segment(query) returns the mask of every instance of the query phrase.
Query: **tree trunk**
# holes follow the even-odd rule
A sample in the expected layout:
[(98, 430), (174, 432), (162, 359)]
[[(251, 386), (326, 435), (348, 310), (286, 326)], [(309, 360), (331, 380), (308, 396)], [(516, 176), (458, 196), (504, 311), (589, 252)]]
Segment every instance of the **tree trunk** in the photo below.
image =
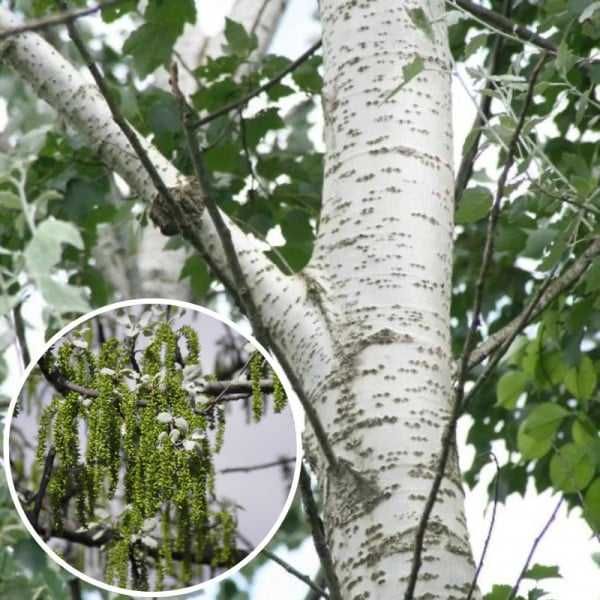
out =
[[(344, 600), (401, 598), (410, 571), (415, 532), (434, 475), (451, 401), (451, 355), (449, 317), (453, 236), (453, 179), (450, 103), (450, 64), (443, 2), (321, 0), (324, 52), (326, 165), (322, 212), (315, 253), (308, 267), (299, 275), (285, 276), (265, 257), (263, 245), (228, 221), (244, 277), (265, 327), (278, 345), (320, 418), (337, 459), (338, 469), (330, 468), (310, 431), (306, 438), (306, 453), (319, 479), (324, 499), (324, 522)], [(156, 200), (155, 187), (112, 118), (101, 96), (59, 55), (35, 34), (23, 34), (3, 46), (4, 59), (74, 126), (86, 134), (99, 153), (149, 205)], [(465, 520), (460, 475), (453, 455), (429, 524), (415, 599), (463, 599), (474, 574)], [(234, 293), (238, 288), (209, 215), (188, 202), (189, 182), (145, 140), (149, 155), (165, 183), (190, 209), (185, 234)], [(388, 97), (404, 80), (403, 68), (419, 56), (425, 69)], [(407, 11), (419, 7), (424, 10), (434, 32), (416, 27)], [(11, 24), (10, 14), (0, 9), (0, 24)]]
[[(453, 235), (453, 181), (450, 79), (451, 71), (443, 2), (321, 0), (324, 53), (324, 94), (326, 155), (323, 203), (318, 240), (309, 271), (320, 283), (327, 330), (313, 333), (318, 339), (329, 339), (331, 355), (305, 366), (314, 403), (338, 457), (351, 464), (353, 470), (372, 477), (374, 488), (359, 484), (352, 477), (331, 475), (311, 444), (325, 496), (325, 523), (344, 599), (400, 598), (410, 571), (415, 532), (435, 471), (442, 431), (449, 415), (451, 396), (451, 354), (449, 320)], [(415, 598), (463, 599), (474, 574), (463, 506), (463, 495), (457, 461), (454, 455), (427, 530), (423, 560)], [(402, 68), (417, 56), (422, 59), (426, 68), (388, 100), (388, 95), (404, 81)], [(433, 26), (434, 40), (412, 23), (407, 10), (421, 6)]]

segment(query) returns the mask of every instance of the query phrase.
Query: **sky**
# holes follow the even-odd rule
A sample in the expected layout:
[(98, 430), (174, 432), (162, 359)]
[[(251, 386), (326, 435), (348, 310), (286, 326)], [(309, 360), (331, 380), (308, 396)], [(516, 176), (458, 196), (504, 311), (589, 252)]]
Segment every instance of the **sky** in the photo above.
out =
[[(591, 558), (591, 553), (600, 551), (600, 545), (592, 538), (590, 530), (581, 517), (578, 508), (567, 514), (564, 506), (536, 551), (532, 564), (559, 565), (562, 579), (544, 580), (542, 587), (549, 592), (551, 600), (600, 600), (600, 571)], [(514, 494), (498, 507), (496, 521), (486, 559), (478, 581), (482, 589), (486, 593), (493, 584), (513, 584), (522, 568), (534, 540), (548, 519), (558, 499), (547, 492), (540, 495), (530, 488), (524, 498)], [(291, 0), (271, 47), (272, 52), (296, 58), (319, 36), (319, 24), (313, 19), (317, 9), (317, 0)], [(472, 490), (466, 490), (466, 513), (475, 559), (478, 560), (488, 531), (491, 509), (487, 502), (487, 487), (494, 474), (493, 466), (487, 466), (480, 472), (481, 483)], [(453, 113), (455, 164), (459, 163), (464, 139), (470, 129), (475, 113), (474, 86), (463, 68), (453, 80)], [(256, 599), (281, 596), (291, 600), (299, 600), (305, 598), (307, 587), (276, 565), (270, 563), (258, 572), (253, 581), (251, 598)], [(217, 32), (232, 2), (228, 0), (217, 2), (198, 1), (202, 27), (209, 33)], [(310, 538), (298, 551), (290, 552), (279, 548), (277, 553), (307, 575), (314, 575), (318, 566)], [(457, 433), (461, 467), (468, 468), (472, 459), (473, 449), (465, 443), (470, 417), (463, 417), (459, 422)], [(488, 154), (482, 157), (481, 163), (492, 173), (497, 172), (493, 155)], [(495, 443), (494, 451), (502, 465), (507, 455), (502, 443)], [(216, 586), (209, 586), (202, 598), (215, 598), (217, 591)], [(526, 583), (520, 588), (522, 593), (528, 590)], [(320, 136), (316, 127), (316, 140)]]

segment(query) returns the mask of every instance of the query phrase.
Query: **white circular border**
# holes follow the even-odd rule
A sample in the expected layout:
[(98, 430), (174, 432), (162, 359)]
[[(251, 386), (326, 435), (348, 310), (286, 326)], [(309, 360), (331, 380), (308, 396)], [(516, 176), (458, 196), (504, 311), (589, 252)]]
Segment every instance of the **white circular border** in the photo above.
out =
[[(26, 368), (17, 392), (12, 399), (5, 415), (4, 432), (4, 467), (10, 495), (23, 524), (38, 544), (54, 561), (73, 575), (92, 585), (111, 592), (128, 596), (148, 598), (171, 597), (192, 593), (231, 577), (256, 557), (271, 540), (280, 527), (289, 510), (298, 486), (302, 456), (301, 429), (299, 425), (303, 411), (283, 371), (266, 350), (255, 338), (245, 333), (230, 320), (207, 308), (183, 301), (161, 298), (143, 298), (113, 303), (85, 314), (64, 327), (47, 342), (42, 352), (32, 360)], [(54, 552), (42, 539), (26, 516), (16, 493), (10, 467), (10, 429), (15, 405), (32, 370), (46, 351), (55, 343), (76, 327), (84, 322), (104, 313), (126, 307), (151, 304), (167, 304), (199, 312), (218, 320), (230, 327), (256, 347), (276, 373), (285, 388), (292, 415), (296, 437), (296, 460), (294, 473), (287, 499), (279, 516), (265, 537), (245, 558), (223, 573), (204, 582), (188, 587), (162, 591), (140, 591), (117, 587), (95, 579), (79, 571)]]

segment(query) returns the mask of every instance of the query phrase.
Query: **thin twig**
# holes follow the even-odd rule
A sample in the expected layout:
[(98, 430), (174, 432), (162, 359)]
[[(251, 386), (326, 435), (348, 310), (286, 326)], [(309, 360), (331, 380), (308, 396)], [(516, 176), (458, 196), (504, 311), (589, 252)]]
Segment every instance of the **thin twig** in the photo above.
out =
[(200, 127), (228, 113), (246, 105), (252, 99), (276, 85), (287, 75), (295, 70), (312, 56), (322, 45), (322, 41), (320, 40), (315, 43), (306, 51), (274, 77), (262, 85), (247, 94), (239, 100), (233, 101), (203, 118), (196, 121), (190, 126), (194, 129)]
[(519, 321), (509, 335), (498, 348), (482, 373), (464, 398), (460, 411), (462, 412), (468, 405), (470, 401), (489, 377), (514, 340), (526, 326), (536, 308), (540, 303), (542, 298), (552, 282), (556, 266), (542, 284), (533, 298), (528, 305), (524, 312), (518, 317)]
[[(313, 580), (316, 585), (320, 588), (326, 587), (325, 575), (322, 567), (320, 567), (316, 575)], [(311, 587), (307, 592), (306, 596), (305, 596), (304, 600), (318, 600), (321, 598), (321, 594), (313, 589)]]
[[(473, 368), (498, 348), (504, 341), (512, 336), (515, 330), (519, 331), (535, 318), (561, 294), (576, 284), (585, 273), (594, 259), (600, 255), (600, 236), (594, 238), (584, 251), (561, 276), (554, 281), (550, 281), (533, 310), (529, 311), (525, 309), (522, 314), (516, 317), (509, 323), (487, 338), (474, 349), (469, 360), (469, 369)], [(522, 319), (524, 313), (528, 312), (528, 319)]]
[(295, 462), (297, 458), (286, 457), (282, 457), (277, 460), (265, 463), (258, 464), (246, 466), (233, 467), (222, 469), (218, 471), (220, 474), (237, 473), (249, 473), (254, 471), (261, 470), (274, 467), (281, 466)]
[[(170, 191), (166, 186), (159, 173), (150, 159), (137, 134), (122, 115), (104, 78), (79, 34), (75, 22), (67, 20), (67, 26), (70, 37), (77, 48), (88, 68), (110, 111), (114, 121), (128, 140), (137, 156), (160, 194), (167, 202), (171, 208), (176, 205), (176, 201)], [(60, 5), (65, 6), (64, 0)]]
[[(502, 53), (503, 45), (503, 37), (496, 34), (489, 64), (489, 77), (484, 88), (481, 92), (481, 99), (479, 109), (466, 139), (472, 138), (469, 147), (465, 150), (457, 173), (455, 185), (455, 208), (458, 206), (472, 174), (479, 147), (480, 140), (483, 132), (482, 128), (486, 125), (490, 118), (492, 98), (490, 93), (495, 88), (495, 84), (491, 76), (496, 75)], [(503, 13), (506, 18), (510, 17), (512, 6), (512, 0), (504, 0)]]
[(319, 587), (306, 575), (300, 572), (288, 563), (275, 554), (263, 548), (262, 553), (268, 558), (278, 564), (288, 572), (311, 588), (314, 591), (319, 594), (319, 597), (326, 598), (330, 597), (324, 590)]
[(37, 364), (44, 377), (59, 393), (64, 394), (71, 392), (75, 392), (85, 397), (94, 398), (98, 397), (99, 393), (98, 391), (75, 383), (70, 381), (55, 367), (50, 367), (50, 353), (47, 353), (40, 358)]
[[(314, 583), (311, 578), (297, 570), (291, 565), (277, 555), (267, 549), (263, 549), (261, 553), (268, 558), (282, 567), (288, 572), (308, 586), (317, 593), (320, 595), (318, 597), (329, 598), (328, 594)], [(249, 541), (249, 539), (239, 532), (235, 534), (249, 550), (255, 546)]]
[(59, 14), (54, 15), (30, 21), (21, 25), (16, 26), (0, 31), (0, 40), (16, 35), (27, 32), (33, 32), (45, 29), (54, 26), (66, 24), (73, 22), (77, 19), (91, 15), (101, 10), (118, 4), (124, 2), (124, 0), (106, 0), (100, 3), (95, 6), (65, 11)]
[(249, 288), (232, 239), (231, 232), (215, 202), (210, 190), (210, 182), (207, 176), (193, 130), (194, 114), (179, 87), (178, 81), (177, 64), (173, 63), (171, 70), (171, 84), (173, 92), (180, 105), (184, 132), (195, 175), (205, 190), (205, 206), (216, 230), (236, 285), (237, 296), (251, 323), (258, 339), (266, 346), (270, 346), (286, 374), (305, 411), (306, 415), (330, 467), (337, 470), (338, 463), (325, 430), (314, 407), (307, 398), (300, 381), (284, 353), (263, 324), (260, 313)]
[(494, 485), (494, 493), (492, 513), (490, 523), (482, 551), (482, 553), (468, 594), (466, 600), (471, 600), (471, 599), (476, 588), (478, 578), (484, 563), (484, 561), (491, 538), (495, 523), (497, 508), (499, 493), (499, 485), (500, 467), (496, 455), (492, 452), (487, 453), (492, 457), (496, 467), (496, 475)]
[[(75, 392), (85, 397), (91, 398), (95, 398), (99, 396), (99, 392), (95, 389), (77, 384), (67, 379), (56, 367), (50, 368), (49, 354), (45, 354), (38, 362), (38, 366), (45, 378), (58, 392), (62, 394), (70, 392)], [(252, 382), (236, 379), (232, 380), (211, 381), (206, 383), (202, 390), (202, 394), (217, 397), (209, 403), (211, 407), (223, 400), (225, 396), (234, 395), (247, 395), (252, 393)], [(260, 379), (259, 384), (260, 388), (263, 393), (272, 393), (274, 388), (274, 383), (272, 379)]]
[(526, 27), (516, 23), (509, 18), (492, 10), (486, 8), (469, 0), (452, 0), (449, 4), (458, 6), (483, 21), (489, 24), (507, 34), (517, 36), (520, 40), (531, 43), (548, 52), (553, 54), (557, 54), (558, 50), (554, 44)]
[(320, 560), (329, 591), (330, 597), (334, 600), (342, 600), (340, 585), (335, 569), (329, 547), (326, 539), (322, 521), (312, 491), (310, 476), (302, 464), (300, 475), (300, 488), (303, 505), (310, 525), (315, 548)]
[(498, 220), (508, 174), (512, 166), (518, 142), (533, 95), (536, 80), (546, 59), (545, 52), (539, 60), (532, 73), (522, 112), (510, 142), (504, 167), (498, 181), (495, 199), (489, 216), (482, 262), (475, 290), (471, 322), (464, 344), (450, 418), (445, 428), (442, 438), (442, 446), (436, 467), (436, 473), (416, 531), (411, 569), (404, 596), (405, 600), (413, 600), (415, 587), (422, 562), (421, 557), (426, 528), (441, 485), (455, 432), (456, 424), (462, 408), (464, 396), (464, 388), (468, 371), (469, 358), (472, 351), (479, 323), (486, 278), (492, 260), (495, 230)]
[(43, 501), (48, 487), (52, 472), (56, 453), (54, 446), (49, 447), (45, 460), (43, 471), (38, 491), (35, 496), (34, 506), (30, 514), (30, 520), (34, 528), (37, 528), (38, 523)]
[(71, 600), (82, 600), (81, 580), (77, 577), (69, 580), (68, 585), (71, 597)]
[(525, 563), (517, 580), (515, 583), (507, 600), (513, 600), (516, 596), (519, 586), (528, 569), (529, 565), (537, 547), (552, 523), (555, 519), (564, 499), (561, 495), (561, 497), (548, 520), (534, 541), (531, 548)]
[(31, 360), (26, 334), (26, 326), (22, 314), (22, 303), (19, 303), (14, 307), (13, 312), (15, 326), (15, 330), (24, 367), (28, 366)]

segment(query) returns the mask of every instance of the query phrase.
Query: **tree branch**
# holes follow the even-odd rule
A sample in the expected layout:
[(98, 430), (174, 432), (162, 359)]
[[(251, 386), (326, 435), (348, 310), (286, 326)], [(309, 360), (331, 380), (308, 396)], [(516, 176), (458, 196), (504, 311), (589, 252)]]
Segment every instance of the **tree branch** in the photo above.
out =
[[(455, 207), (458, 207), (465, 189), (472, 175), (473, 170), (479, 147), (480, 140), (482, 135), (482, 127), (486, 125), (490, 118), (491, 114), (491, 109), (492, 97), (490, 93), (494, 88), (495, 84), (491, 78), (488, 78), (485, 86), (481, 93), (481, 98), (479, 110), (476, 116), (466, 139), (467, 141), (472, 136), (471, 142), (467, 149), (464, 151), (460, 165), (457, 173), (455, 187)], [(502, 52), (503, 44), (503, 40), (502, 36), (496, 35), (489, 65), (489, 73), (491, 76), (496, 75)], [(504, 16), (509, 17), (512, 9), (512, 0), (505, 0), (503, 8)]]
[[(305, 411), (307, 417), (327, 461), (330, 467), (337, 470), (338, 462), (323, 426), (316, 411), (306, 395), (300, 381), (279, 344), (270, 333), (264, 324), (240, 263), (237, 251), (233, 243), (230, 229), (225, 223), (211, 193), (206, 193), (205, 198), (205, 205), (216, 230), (234, 280), (238, 297), (252, 325), (258, 339), (266, 346), (270, 346), (287, 375), (289, 380)], [(173, 63), (171, 71), (171, 84), (174, 95), (178, 99), (182, 115), (182, 124), (190, 157), (196, 177), (207, 191), (210, 187), (193, 130), (194, 114), (179, 87), (178, 82), (177, 64)]]
[(118, 4), (124, 2), (124, 0), (106, 0), (94, 6), (78, 9), (68, 10), (58, 14), (30, 21), (24, 24), (4, 29), (0, 31), (0, 41), (13, 36), (27, 32), (36, 32), (54, 26), (70, 23), (80, 18), (91, 15), (101, 10)]
[(37, 528), (38, 523), (43, 501), (45, 496), (52, 472), (56, 453), (54, 446), (51, 446), (48, 450), (46, 457), (38, 491), (35, 496), (34, 506), (29, 517), (34, 528)]
[(23, 361), (25, 369), (29, 364), (31, 360), (26, 334), (26, 326), (22, 314), (22, 303), (19, 303), (14, 307), (13, 312), (15, 328), (15, 332), (17, 337), (19, 348)]
[(504, 340), (486, 366), (483, 372), (475, 382), (464, 399), (462, 404), (461, 411), (468, 406), (469, 401), (477, 392), (493, 371), (518, 334), (523, 330), (536, 307), (552, 281), (554, 272), (552, 272), (542, 284), (524, 312), (518, 317), (519, 321), (509, 337)]
[(239, 100), (233, 101), (203, 118), (193, 122), (190, 128), (195, 129), (207, 124), (220, 117), (244, 106), (251, 100), (276, 85), (286, 76), (291, 73), (310, 58), (322, 45), (322, 41), (320, 39), (295, 60), (271, 79), (247, 94)]
[(497, 457), (493, 452), (487, 453), (491, 456), (495, 464), (496, 469), (496, 473), (494, 485), (494, 494), (492, 512), (490, 523), (479, 562), (468, 593), (466, 600), (471, 600), (476, 588), (478, 578), (484, 563), (484, 561), (491, 538), (495, 523), (498, 502), (499, 494), (499, 482), (500, 468)]
[(64, 394), (71, 392), (75, 392), (85, 397), (94, 398), (99, 396), (98, 391), (75, 383), (70, 381), (55, 367), (52, 368), (49, 363), (49, 353), (45, 353), (40, 359), (37, 364), (44, 377), (59, 393)]
[(268, 558), (279, 565), (295, 577), (306, 584), (312, 590), (318, 595), (317, 598), (329, 598), (330, 596), (306, 575), (299, 571), (275, 554), (263, 548), (262, 553)]
[[(45, 539), (52, 538), (61, 539), (88, 547), (93, 548), (100, 548), (115, 538), (119, 535), (117, 531), (111, 528), (97, 527), (88, 531), (76, 531), (71, 529), (63, 528), (62, 530), (52, 529), (48, 534), (42, 529), (35, 527), (42, 534), (46, 534)], [(214, 547), (206, 546), (201, 557), (195, 554), (191, 554), (191, 562), (198, 564), (202, 564), (211, 565), (214, 555)], [(249, 554), (246, 550), (238, 549), (234, 549), (232, 558), (230, 562), (215, 565), (220, 568), (225, 568), (230, 567), (240, 561)], [(183, 551), (173, 551), (172, 554), (173, 559), (179, 561), (186, 559), (190, 559), (190, 554)], [(154, 558), (158, 558), (158, 550), (145, 546), (146, 553)]]
[(526, 309), (516, 318), (480, 343), (473, 351), (469, 360), (469, 370), (480, 363), (506, 340), (512, 336), (515, 331), (519, 331), (528, 325), (530, 321), (534, 319), (561, 294), (578, 282), (594, 259), (600, 255), (600, 236), (593, 239), (584, 251), (563, 274), (549, 284), (534, 309), (530, 311), (526, 320), (521, 319)]
[[(99, 396), (99, 392), (95, 389), (80, 385), (70, 381), (56, 368), (50, 368), (48, 362), (48, 358), (45, 354), (38, 363), (40, 369), (45, 378), (58, 392), (62, 394), (70, 392), (75, 392), (85, 397), (91, 398), (95, 398)], [(252, 393), (252, 382), (239, 380), (208, 381), (202, 391), (203, 394), (217, 397), (211, 404), (215, 404), (221, 401), (227, 401), (229, 395), (248, 395)], [(259, 383), (262, 393), (272, 393), (274, 386), (273, 380), (269, 379), (262, 379)]]
[[(69, 35), (87, 66), (110, 111), (114, 121), (128, 140), (130, 144), (158, 191), (165, 199), (170, 206), (174, 206), (176, 201), (149, 157), (137, 134), (121, 114), (112, 94), (101, 73), (80, 36), (75, 23), (71, 20), (66, 22)], [(61, 6), (65, 8), (65, 3), (61, 0)]]
[(519, 586), (528, 568), (537, 547), (553, 522), (562, 504), (564, 498), (562, 496), (556, 505), (548, 520), (534, 541), (531, 548), (525, 563), (517, 580), (515, 583), (507, 600), (514, 600), (516, 596)]
[(220, 474), (237, 473), (249, 473), (254, 471), (261, 470), (273, 467), (281, 466), (295, 462), (297, 458), (286, 457), (282, 457), (278, 459), (279, 460), (253, 465), (247, 466), (233, 467), (225, 468), (218, 471)]
[(458, 6), (479, 19), (507, 34), (516, 36), (522, 41), (531, 43), (548, 52), (555, 55), (558, 51), (557, 47), (551, 42), (524, 26), (517, 24), (507, 17), (494, 11), (484, 7), (469, 0), (451, 0), (449, 4)]
[(312, 492), (310, 477), (303, 464), (300, 473), (300, 482), (299, 482), (303, 505), (310, 525), (315, 548), (320, 560), (327, 586), (332, 600), (342, 600), (339, 582), (325, 535), (322, 521), (319, 515), (319, 511)]
[(484, 288), (493, 253), (495, 228), (497, 223), (508, 174), (512, 166), (518, 142), (533, 95), (535, 84), (546, 58), (545, 52), (538, 61), (532, 73), (522, 112), (510, 142), (504, 167), (498, 181), (495, 199), (489, 216), (481, 267), (475, 289), (471, 322), (464, 345), (450, 418), (442, 437), (442, 446), (436, 467), (436, 472), (416, 533), (411, 569), (404, 596), (405, 600), (413, 600), (414, 592), (422, 561), (421, 557), (425, 533), (444, 475), (447, 462), (454, 437), (456, 425), (464, 401), (464, 388), (468, 371), (468, 365), (480, 319)]

